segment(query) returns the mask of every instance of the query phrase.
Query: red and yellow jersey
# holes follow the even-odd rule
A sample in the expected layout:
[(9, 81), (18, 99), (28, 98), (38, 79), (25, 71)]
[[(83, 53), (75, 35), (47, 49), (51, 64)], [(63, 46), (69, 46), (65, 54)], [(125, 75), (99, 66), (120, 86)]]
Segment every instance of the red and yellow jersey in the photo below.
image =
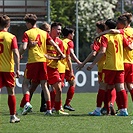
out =
[[(67, 59), (65, 58), (66, 59), (59, 60), (58, 63), (58, 67), (59, 73), (65, 73), (66, 67), (69, 69), (67, 63)], [(67, 41), (68, 39), (67, 38), (63, 40), (64, 52), (64, 54), (67, 55), (65, 56), (70, 55), (70, 50), (68, 46)]]
[[(133, 61), (133, 50), (131, 50), (127, 47), (124, 47), (124, 56), (123, 54), (124, 58), (124, 63), (131, 63), (132, 65)], [(127, 40), (129, 43), (129, 44), (133, 43), (133, 28), (129, 27), (128, 27), (124, 29), (124, 36)]]
[(103, 68), (103, 69), (112, 70), (117, 70), (115, 71), (119, 70), (117, 71), (121, 70), (124, 70), (123, 57), (123, 45), (125, 44), (123, 35), (121, 34), (105, 34), (107, 35), (103, 35), (101, 41), (102, 44), (103, 42), (103, 46), (106, 47), (106, 54), (105, 52), (106, 56), (105, 64)]
[(15, 36), (8, 32), (4, 31), (0, 31), (0, 72), (14, 72), (14, 60), (13, 53), (12, 49), (18, 49), (17, 40)]
[(46, 62), (46, 59), (44, 55), (45, 54), (47, 53), (46, 42), (46, 41), (51, 39), (51, 38), (47, 32), (42, 30), (38, 28), (33, 28), (25, 32), (23, 38), (22, 42), (26, 42), (29, 43), (29, 41), (38, 41), (37, 45), (34, 47), (30, 47), (28, 50), (28, 63), (41, 62)]
[[(49, 43), (47, 43), (47, 51), (48, 55), (55, 57), (58, 56), (58, 53), (54, 46)], [(58, 60), (47, 60), (47, 65), (52, 68), (58, 68)], [(54, 41), (59, 47), (62, 52), (64, 51), (63, 42), (60, 38), (56, 37), (54, 40)]]
[[(99, 52), (99, 51), (102, 46), (101, 39), (100, 37), (99, 41), (94, 41), (94, 42), (92, 46), (92, 50), (97, 51), (95, 52)], [(98, 61), (97, 66), (98, 64), (98, 72), (102, 72), (103, 67), (105, 63), (105, 55)]]
[[(67, 38), (66, 37), (63, 41), (65, 45), (66, 43), (66, 47), (64, 47), (66, 51), (67, 50), (66, 52), (69, 56), (70, 54), (70, 49), (74, 49), (74, 45), (73, 41)], [(67, 65), (67, 61), (68, 60), (64, 59), (65, 65), (66, 66), (65, 69), (68, 70), (69, 70), (68, 63)]]

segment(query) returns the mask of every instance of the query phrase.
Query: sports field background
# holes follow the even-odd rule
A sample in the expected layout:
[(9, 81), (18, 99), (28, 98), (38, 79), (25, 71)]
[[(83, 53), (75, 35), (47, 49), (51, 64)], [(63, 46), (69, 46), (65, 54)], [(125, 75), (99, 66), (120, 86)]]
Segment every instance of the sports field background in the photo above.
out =
[[(0, 96), (1, 100), (0, 109), (0, 133), (132, 133), (133, 131), (133, 126), (132, 122), (133, 118), (133, 107), (130, 96), (130, 94), (128, 102), (129, 102), (129, 106), (128, 113), (129, 111), (129, 116), (125, 117), (113, 116), (87, 116), (88, 112), (93, 111), (95, 108), (95, 104), (96, 94), (98, 93), (76, 93), (71, 103), (73, 107), (74, 107), (76, 111), (72, 112), (66, 111), (70, 113), (70, 115), (68, 116), (55, 116), (53, 113), (53, 116), (44, 116), (44, 113), (40, 113), (39, 111), (40, 105), (40, 94), (36, 93), (33, 97), (31, 103), (33, 106), (33, 112), (25, 116), (19, 116), (22, 122), (13, 124), (9, 123), (9, 112), (7, 104), (7, 95), (5, 94), (1, 94)], [(22, 94), (16, 94), (17, 98), (17, 109), (19, 106), (19, 104), (22, 97)], [(64, 104), (66, 94), (64, 92), (63, 97), (63, 102)]]

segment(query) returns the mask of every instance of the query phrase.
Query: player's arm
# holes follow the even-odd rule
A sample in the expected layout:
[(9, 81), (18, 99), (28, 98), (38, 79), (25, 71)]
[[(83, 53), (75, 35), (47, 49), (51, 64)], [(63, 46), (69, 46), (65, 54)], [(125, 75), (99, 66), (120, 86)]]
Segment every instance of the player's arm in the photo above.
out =
[(27, 49), (29, 38), (27, 34), (25, 33), (24, 33), (22, 41), (23, 43), (19, 49), (20, 56), (22, 56), (22, 55), (25, 51)]
[(13, 54), (15, 65), (15, 67), (16, 71), (15, 69), (16, 73), (16, 77), (19, 77), (19, 73), (20, 67), (19, 62), (20, 64), (20, 58), (18, 49), (17, 40), (15, 36), (12, 41), (11, 48), (13, 52)]
[(20, 72), (19, 74), (20, 67), (20, 63), (19, 65), (20, 61), (20, 58), (18, 49), (12, 49), (14, 58), (14, 60), (16, 68), (16, 77), (19, 77)]
[(28, 44), (27, 42), (24, 42), (19, 49), (20, 56), (24, 53), (27, 48)]
[(61, 60), (61, 56), (60, 55), (58, 56), (53, 56), (46, 54), (44, 55), (47, 59), (52, 60)]
[(62, 59), (63, 57), (63, 59), (67, 57), (62, 53), (62, 52), (57, 44), (51, 39), (50, 38), (49, 42), (52, 46), (53, 45), (58, 52), (61, 56)]
[(73, 61), (74, 60), (76, 62), (78, 63), (76, 64), (81, 64), (81, 63), (77, 57), (76, 56), (73, 49), (71, 47), (70, 51), (70, 55)]
[(91, 65), (88, 66), (87, 69), (88, 70), (90, 71), (94, 66), (104, 55), (106, 51), (106, 47), (101, 47), (100, 52), (99, 52), (94, 60)]
[(124, 47), (128, 47), (130, 49), (128, 50), (133, 50), (133, 42), (129, 42), (124, 36), (123, 38), (123, 43)]
[(108, 29), (110, 30), (106, 30), (104, 31), (99, 33), (96, 37), (97, 40), (100, 36), (110, 33), (111, 34), (120, 34), (122, 32), (120, 30), (114, 29)]
[(96, 56), (97, 52), (93, 50), (87, 57), (81, 64), (78, 64), (76, 68), (79, 70), (81, 70), (81, 68), (83, 68), (85, 64), (91, 60), (91, 58)]
[(74, 76), (73, 72), (72, 63), (70, 55), (67, 55), (66, 58), (69, 70), (70, 70), (71, 76)]

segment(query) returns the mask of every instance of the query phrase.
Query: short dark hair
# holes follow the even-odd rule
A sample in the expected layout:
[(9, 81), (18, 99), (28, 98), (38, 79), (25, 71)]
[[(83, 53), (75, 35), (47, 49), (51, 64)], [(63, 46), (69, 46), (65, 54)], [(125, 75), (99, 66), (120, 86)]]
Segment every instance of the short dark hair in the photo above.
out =
[(96, 24), (96, 28), (97, 27), (102, 31), (106, 30), (105, 29), (105, 22), (101, 20), (102, 21), (98, 21)]
[(108, 26), (109, 29), (115, 29), (117, 24), (115, 20), (111, 19), (107, 19), (109, 20), (106, 20), (105, 25)]
[(132, 21), (133, 17), (132, 13), (125, 12), (127, 13), (123, 13), (122, 16), (125, 16), (127, 19), (128, 24), (130, 24)]
[(24, 22), (25, 21), (29, 23), (31, 23), (31, 25), (34, 25), (35, 24), (37, 20), (37, 16), (34, 14), (26, 14), (24, 18)]
[(74, 31), (74, 29), (66, 27), (64, 27), (62, 31), (63, 36), (66, 37), (70, 34), (72, 34)]
[(127, 17), (122, 15), (118, 17), (117, 22), (118, 23), (120, 23), (126, 26), (128, 23)]
[(10, 18), (6, 15), (1, 15), (0, 18), (0, 25), (2, 28), (6, 28), (10, 23)]
[(51, 24), (51, 29), (58, 26), (62, 26), (63, 25), (59, 22), (55, 22)]

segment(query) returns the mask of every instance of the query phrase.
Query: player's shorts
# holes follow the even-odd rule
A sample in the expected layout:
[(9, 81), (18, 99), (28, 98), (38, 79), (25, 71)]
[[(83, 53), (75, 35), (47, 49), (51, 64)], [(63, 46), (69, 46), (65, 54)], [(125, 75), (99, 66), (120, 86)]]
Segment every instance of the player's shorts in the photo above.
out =
[(124, 70), (125, 74), (124, 78), (126, 83), (133, 83), (133, 64), (125, 63), (124, 64)]
[(102, 72), (98, 72), (98, 82), (102, 82), (103, 80), (102, 75), (103, 77), (103, 73)]
[(58, 82), (61, 82), (61, 80), (58, 69), (56, 68), (52, 68), (48, 66), (47, 65), (48, 77), (48, 82), (51, 86), (52, 85)]
[(124, 70), (119, 71), (111, 70), (107, 70), (103, 69), (103, 81), (108, 84), (111, 85), (118, 83), (124, 83)]
[(5, 87), (3, 86), (8, 87), (10, 87), (11, 88), (15, 86), (15, 73), (13, 72), (0, 72), (0, 88)]
[(75, 79), (75, 76), (69, 76), (71, 75), (69, 70), (66, 70), (65, 73), (65, 77), (66, 81), (71, 81)]
[(63, 88), (65, 84), (64, 85), (65, 73), (59, 73), (60, 75), (62, 88)]
[(47, 63), (45, 62), (37, 62), (35, 63), (29, 63), (26, 65), (26, 69), (24, 75), (27, 79), (32, 79), (34, 82), (34, 80), (37, 81), (44, 80), (48, 80), (47, 69)]

